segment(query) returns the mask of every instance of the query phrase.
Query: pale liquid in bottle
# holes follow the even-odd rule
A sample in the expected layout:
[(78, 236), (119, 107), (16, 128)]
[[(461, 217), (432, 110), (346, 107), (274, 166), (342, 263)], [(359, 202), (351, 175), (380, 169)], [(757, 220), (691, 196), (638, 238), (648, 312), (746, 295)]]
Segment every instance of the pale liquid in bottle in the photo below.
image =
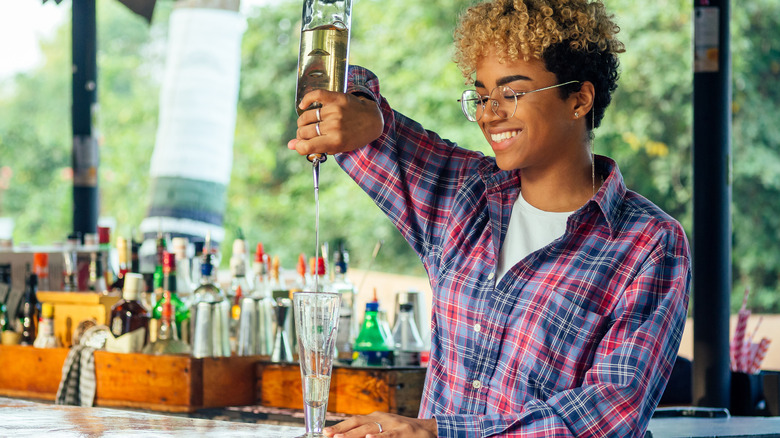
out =
[(298, 106), (305, 94), (313, 90), (320, 89), (339, 92), (343, 92), (345, 88), (349, 34), (348, 30), (330, 24), (301, 32), (301, 38), (298, 69), (298, 77), (296, 95), (296, 109), (299, 115), (303, 112)]

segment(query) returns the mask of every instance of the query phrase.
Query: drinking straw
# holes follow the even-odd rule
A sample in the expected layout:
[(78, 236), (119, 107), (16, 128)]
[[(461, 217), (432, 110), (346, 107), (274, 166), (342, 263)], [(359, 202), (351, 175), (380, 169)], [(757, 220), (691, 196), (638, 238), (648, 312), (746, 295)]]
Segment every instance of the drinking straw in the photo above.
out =
[(730, 348), (731, 370), (740, 372), (744, 371), (746, 362), (744, 343), (745, 335), (746, 333), (747, 321), (750, 315), (750, 311), (746, 309), (749, 292), (749, 288), (746, 288), (744, 293), (742, 305), (738, 315), (738, 319)]
[(765, 337), (760, 340), (760, 342), (756, 344), (757, 346), (753, 359), (750, 372), (753, 373), (758, 373), (760, 369), (762, 363), (766, 355), (771, 340)]

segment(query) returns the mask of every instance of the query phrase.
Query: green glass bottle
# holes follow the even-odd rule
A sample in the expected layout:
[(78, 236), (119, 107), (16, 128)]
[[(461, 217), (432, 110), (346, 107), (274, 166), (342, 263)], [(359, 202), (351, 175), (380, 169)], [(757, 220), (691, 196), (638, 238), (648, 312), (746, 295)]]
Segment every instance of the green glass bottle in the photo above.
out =
[[(188, 330), (190, 315), (189, 307), (180, 298), (176, 292), (176, 288), (175, 255), (166, 251), (163, 254), (163, 288), (165, 292), (170, 292), (170, 300), (174, 314), (174, 320), (181, 338), (185, 341), (189, 341)], [(162, 318), (165, 297), (163, 296), (156, 304), (152, 311), (152, 318), (159, 320)]]
[(375, 301), (366, 303), (366, 309), (363, 324), (354, 345), (353, 366), (392, 366), (394, 361), (394, 343), (387, 335), (381, 326), (381, 322), (378, 317), (379, 303)]

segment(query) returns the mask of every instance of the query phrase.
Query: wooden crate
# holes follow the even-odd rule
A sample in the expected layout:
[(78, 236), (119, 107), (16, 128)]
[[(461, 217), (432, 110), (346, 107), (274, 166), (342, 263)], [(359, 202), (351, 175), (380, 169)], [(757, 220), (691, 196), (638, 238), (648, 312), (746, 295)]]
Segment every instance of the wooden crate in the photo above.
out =
[[(418, 416), (425, 376), (426, 368), (418, 367), (349, 367), (333, 366), (328, 407), (328, 411), (352, 415), (364, 415), (376, 411), (382, 411), (407, 416)], [(283, 363), (261, 362), (257, 364), (258, 387), (258, 404), (269, 407), (303, 409), (302, 389), (300, 369), (298, 363)]]
[[(123, 354), (97, 351), (95, 355), (96, 389), (95, 406), (127, 407), (170, 412), (190, 412), (203, 408), (250, 405), (255, 403), (256, 363), (265, 357), (195, 358), (184, 356), (156, 356), (141, 354)], [(55, 399), (68, 349), (39, 349), (27, 346), (10, 346), (0, 345), (0, 362), (2, 366), (0, 373), (0, 395), (51, 400)]]
[(110, 319), (111, 307), (120, 299), (120, 295), (109, 295), (93, 292), (72, 292), (38, 291), (36, 296), (40, 302), (52, 303), (54, 307), (54, 318), (55, 334), (64, 347), (70, 347), (72, 343), (73, 332), (81, 321), (93, 319), (100, 325), (107, 325)]

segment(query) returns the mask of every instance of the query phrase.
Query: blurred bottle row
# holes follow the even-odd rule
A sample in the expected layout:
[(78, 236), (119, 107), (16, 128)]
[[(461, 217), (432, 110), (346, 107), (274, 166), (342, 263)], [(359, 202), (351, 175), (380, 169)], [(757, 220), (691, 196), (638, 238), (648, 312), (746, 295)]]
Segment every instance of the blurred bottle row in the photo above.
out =
[[(112, 249), (108, 229), (101, 227), (97, 235), (87, 235), (81, 245), (79, 236), (72, 236), (60, 252), (34, 253), (32, 266), (26, 265), (24, 294), (12, 294), (11, 267), (0, 263), (0, 342), (51, 347), (61, 344), (53, 329), (54, 305), (37, 301), (37, 290), (84, 291), (107, 295), (121, 294), (121, 299), (114, 304), (105, 328), (113, 336), (106, 336), (106, 349), (115, 352), (143, 352), (151, 354), (187, 354), (196, 357), (210, 357), (266, 355), (276, 362), (295, 361), (297, 349), (291, 297), (295, 291), (319, 291), (340, 293), (341, 303), (336, 358), (340, 363), (361, 366), (417, 366), (426, 361), (426, 347), (417, 324), (420, 298), (396, 300), (396, 320), (392, 329), (377, 299), (367, 303), (363, 320), (359, 323), (355, 286), (347, 276), (349, 255), (343, 241), (338, 242), (328, 264), (328, 256), (308, 259), (301, 253), (295, 270), (282, 270), (278, 257), (267, 254), (261, 242), (256, 244), (251, 256), (246, 240), (239, 238), (233, 241), (229, 283), (219, 284), (217, 274), (221, 254), (209, 241), (189, 242), (186, 238), (157, 235), (154, 264), (142, 272), (139, 254), (140, 242), (119, 237)], [(53, 264), (62, 268), (62, 275), (53, 281), (48, 271)], [(55, 257), (62, 257), (61, 265), (48, 263)]]

